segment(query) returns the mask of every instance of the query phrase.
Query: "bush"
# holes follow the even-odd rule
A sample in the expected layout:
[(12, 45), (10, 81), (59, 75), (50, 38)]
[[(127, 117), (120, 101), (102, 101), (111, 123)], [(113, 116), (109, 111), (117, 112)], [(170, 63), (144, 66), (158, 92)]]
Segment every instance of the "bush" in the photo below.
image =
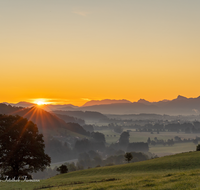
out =
[(61, 173), (59, 174), (67, 173), (68, 171), (68, 169), (66, 165), (62, 165), (56, 169), (58, 170), (57, 171)]
[(196, 151), (200, 151), (200, 144), (198, 144), (196, 148)]

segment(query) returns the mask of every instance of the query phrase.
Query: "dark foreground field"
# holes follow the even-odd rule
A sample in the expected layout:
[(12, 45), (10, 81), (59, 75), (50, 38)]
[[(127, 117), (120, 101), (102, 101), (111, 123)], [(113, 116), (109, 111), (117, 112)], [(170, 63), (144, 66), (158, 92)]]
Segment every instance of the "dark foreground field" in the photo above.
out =
[(58, 175), (52, 178), (38, 182), (0, 182), (0, 189), (16, 190), (41, 189), (49, 189), (53, 190), (57, 189), (64, 190), (104, 190), (108, 189), (117, 190), (131, 190), (150, 189), (154, 190), (158, 189), (167, 190), (179, 190), (200, 189), (200, 152), (188, 152), (154, 159), (146, 161), (115, 166), (103, 167), (96, 168), (73, 172), (66, 174)]

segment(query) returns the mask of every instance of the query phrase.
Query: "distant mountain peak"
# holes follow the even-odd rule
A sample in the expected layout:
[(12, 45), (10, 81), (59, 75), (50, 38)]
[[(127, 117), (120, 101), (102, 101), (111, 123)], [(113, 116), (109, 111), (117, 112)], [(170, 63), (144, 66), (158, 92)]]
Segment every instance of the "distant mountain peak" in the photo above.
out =
[(90, 106), (97, 105), (101, 105), (112, 104), (116, 104), (129, 103), (133, 103), (125, 99), (118, 100), (112, 99), (105, 99), (103, 100), (92, 100), (85, 103), (82, 107)]
[(140, 99), (139, 101), (138, 99), (138, 103), (149, 104), (150, 104), (150, 102), (144, 99)]
[(177, 100), (186, 100), (187, 98), (183, 96), (179, 95), (178, 94)]
[(160, 101), (158, 102), (170, 102), (170, 100), (164, 99)]
[(36, 105), (33, 103), (28, 102), (24, 101), (21, 101), (17, 103), (6, 103), (8, 102), (4, 103), (7, 104), (8, 106), (8, 104), (12, 106), (23, 107), (28, 107)]
[(7, 102), (3, 102), (0, 104), (4, 104), (9, 105), (9, 103)]

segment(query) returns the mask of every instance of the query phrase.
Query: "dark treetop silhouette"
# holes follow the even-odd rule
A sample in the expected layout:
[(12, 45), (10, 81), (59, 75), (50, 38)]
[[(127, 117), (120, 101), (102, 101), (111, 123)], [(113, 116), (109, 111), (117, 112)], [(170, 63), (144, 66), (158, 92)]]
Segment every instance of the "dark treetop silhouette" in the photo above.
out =
[(17, 178), (21, 176), (26, 176), (31, 179), (30, 173), (35, 172), (39, 170), (43, 171), (46, 167), (50, 165), (51, 160), (49, 156), (44, 153), (44, 146), (43, 135), (38, 133), (38, 129), (36, 125), (32, 122), (24, 118), (19, 116), (5, 115), (0, 115), (0, 167), (1, 177), (9, 176), (9, 178)]

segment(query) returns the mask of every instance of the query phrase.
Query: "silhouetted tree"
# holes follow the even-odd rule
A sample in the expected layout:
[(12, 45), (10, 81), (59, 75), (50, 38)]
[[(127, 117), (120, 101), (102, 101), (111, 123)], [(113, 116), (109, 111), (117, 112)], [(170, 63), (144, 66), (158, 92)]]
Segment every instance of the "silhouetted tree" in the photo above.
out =
[(68, 169), (66, 165), (62, 165), (56, 169), (58, 170), (57, 171), (61, 173), (59, 174), (67, 173), (68, 171)]
[(168, 139), (167, 144), (169, 145), (167, 146), (171, 146), (175, 144), (174, 143), (173, 139)]
[(147, 143), (150, 144), (151, 142), (150, 137), (148, 137)]
[(181, 142), (181, 138), (177, 136), (174, 137), (175, 141)]
[(133, 157), (131, 153), (127, 152), (124, 156), (126, 161), (128, 161), (128, 164), (133, 158)]
[(97, 132), (92, 132), (91, 135), (96, 142), (101, 142), (105, 143), (105, 135), (101, 133)]
[(200, 144), (198, 144), (196, 148), (196, 151), (200, 151)]
[(119, 144), (123, 146), (128, 146), (129, 142), (129, 138), (130, 136), (129, 132), (125, 132), (125, 130), (120, 136), (119, 140)]
[(75, 144), (74, 149), (79, 153), (87, 152), (87, 151), (91, 150), (91, 142), (87, 139), (80, 139), (82, 140), (77, 140)]
[(12, 178), (17, 178), (20, 176), (26, 176), (31, 179), (30, 173), (35, 172), (40, 170), (42, 171), (47, 167), (45, 166), (50, 166), (51, 159), (48, 155), (44, 153), (44, 144), (43, 135), (39, 134), (37, 126), (32, 122), (22, 117), (18, 116), (14, 116), (0, 115), (0, 169), (2, 173), (2, 177), (6, 175)]

